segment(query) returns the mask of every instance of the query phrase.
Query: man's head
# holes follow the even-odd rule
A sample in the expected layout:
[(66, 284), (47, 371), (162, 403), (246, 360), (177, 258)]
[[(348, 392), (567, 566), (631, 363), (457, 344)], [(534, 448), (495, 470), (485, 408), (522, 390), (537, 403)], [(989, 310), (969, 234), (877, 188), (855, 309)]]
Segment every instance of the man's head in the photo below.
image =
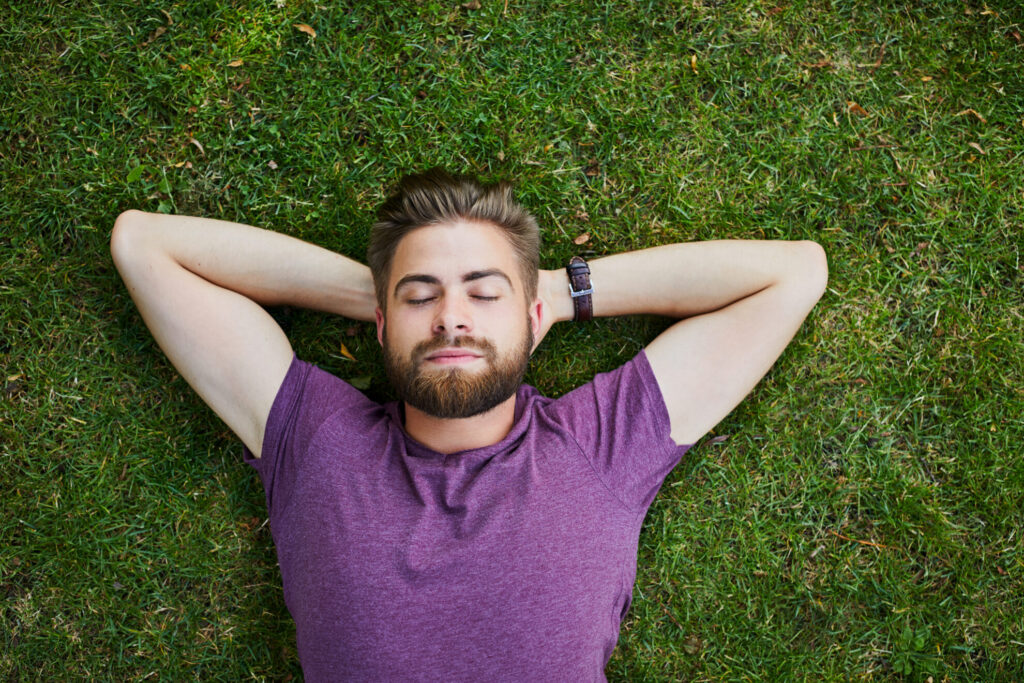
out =
[(512, 199), (508, 185), (484, 186), (471, 179), (451, 176), (439, 168), (403, 179), (399, 191), (384, 204), (372, 232), (368, 257), (378, 299), (377, 323), (388, 375), (403, 401), (436, 418), (464, 418), (485, 412), (512, 396), (521, 382), (539, 325), (540, 305), (537, 299), (538, 231), (535, 220)]
[(367, 260), (373, 278), (378, 305), (386, 311), (388, 302), (387, 287), (394, 255), (398, 245), (405, 236), (418, 228), (461, 220), (479, 223), (488, 223), (501, 230), (517, 255), (520, 275), (526, 287), (525, 292), (528, 303), (536, 297), (539, 262), (539, 229), (533, 216), (513, 198), (510, 184), (503, 182), (486, 186), (471, 177), (450, 174), (441, 168), (433, 168), (423, 173), (407, 175), (401, 180), (397, 191), (379, 207), (377, 220), (371, 230)]

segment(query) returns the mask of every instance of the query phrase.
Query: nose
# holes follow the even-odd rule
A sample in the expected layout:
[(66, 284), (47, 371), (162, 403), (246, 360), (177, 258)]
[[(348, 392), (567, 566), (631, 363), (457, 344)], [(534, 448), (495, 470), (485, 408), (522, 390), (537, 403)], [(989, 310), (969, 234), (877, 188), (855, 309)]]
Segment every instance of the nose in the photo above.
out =
[(433, 324), (433, 331), (435, 335), (442, 334), (452, 336), (472, 333), (472, 321), (469, 309), (465, 302), (458, 297), (450, 296), (444, 296), (438, 306)]

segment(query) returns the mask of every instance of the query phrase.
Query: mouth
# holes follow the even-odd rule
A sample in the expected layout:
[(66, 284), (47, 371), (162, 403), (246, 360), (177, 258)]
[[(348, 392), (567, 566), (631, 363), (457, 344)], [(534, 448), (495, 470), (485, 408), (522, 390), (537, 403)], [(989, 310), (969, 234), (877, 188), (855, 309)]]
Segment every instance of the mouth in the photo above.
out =
[(453, 348), (451, 349), (445, 349), (431, 353), (424, 360), (434, 363), (444, 365), (469, 363), (480, 358), (481, 356), (469, 350), (462, 348)]

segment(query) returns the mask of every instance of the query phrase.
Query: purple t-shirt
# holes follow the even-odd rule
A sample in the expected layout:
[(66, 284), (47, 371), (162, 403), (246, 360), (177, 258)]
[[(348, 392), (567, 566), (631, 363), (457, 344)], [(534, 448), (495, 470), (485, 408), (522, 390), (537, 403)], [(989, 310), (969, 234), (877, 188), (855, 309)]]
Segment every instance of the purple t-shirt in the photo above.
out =
[(430, 450), (404, 433), (400, 403), (377, 404), (340, 379), (295, 357), (268, 415), (262, 459), (244, 456), (262, 478), (288, 608), (296, 624), (299, 657), (307, 680), (604, 681), (604, 669), (618, 638), (620, 623), (630, 605), (641, 522), (660, 485), (688, 448), (671, 441), (668, 413), (644, 352), (624, 365), (555, 400), (524, 384), (517, 393), (514, 427), (498, 444), (447, 455)]

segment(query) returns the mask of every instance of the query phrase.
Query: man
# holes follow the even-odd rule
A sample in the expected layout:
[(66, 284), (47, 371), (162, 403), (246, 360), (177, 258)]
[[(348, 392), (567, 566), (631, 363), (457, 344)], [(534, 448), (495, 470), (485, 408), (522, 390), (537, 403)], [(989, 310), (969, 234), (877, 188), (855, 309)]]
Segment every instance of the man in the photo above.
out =
[[(631, 598), (641, 521), (664, 478), (692, 444), (734, 408), (773, 364), (824, 290), (828, 271), (823, 250), (813, 242), (720, 241), (669, 245), (571, 264), (568, 270), (538, 271), (538, 228), (505, 184), (489, 186), (436, 169), (406, 178), (380, 211), (368, 252), (370, 267), (284, 235), (222, 221), (126, 212), (115, 223), (111, 247), (116, 265), (157, 342), (187, 381), (245, 443), (245, 460), (258, 470), (263, 482), (288, 607), (296, 623), (299, 657), (308, 680), (601, 680)], [(556, 321), (649, 312), (681, 319), (623, 365), (554, 401), (521, 382), (529, 355)], [(260, 305), (303, 306), (376, 323), (387, 371), (401, 401), (379, 406), (338, 378), (296, 358), (285, 335)]]

